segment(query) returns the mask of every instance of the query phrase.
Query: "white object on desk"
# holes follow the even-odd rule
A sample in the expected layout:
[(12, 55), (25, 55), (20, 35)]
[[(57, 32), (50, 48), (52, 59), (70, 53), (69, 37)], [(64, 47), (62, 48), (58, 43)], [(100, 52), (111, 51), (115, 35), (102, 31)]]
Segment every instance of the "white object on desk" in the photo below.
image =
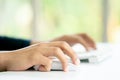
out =
[(111, 45), (105, 44), (104, 43), (104, 47), (102, 43), (98, 43), (97, 45), (97, 49), (96, 50), (92, 50), (88, 52), (86, 51), (84, 47), (80, 44), (77, 44), (72, 47), (75, 52), (78, 56), (78, 57), (82, 62), (86, 61), (84, 62), (93, 63), (97, 63), (103, 61), (111, 56), (112, 50), (110, 46)]
[[(51, 71), (63, 71), (61, 62), (56, 58), (54, 59), (53, 60)], [(68, 71), (79, 71), (80, 67), (79, 69), (79, 65), (75, 65), (71, 63), (73, 62), (69, 60), (68, 63)], [(38, 70), (40, 66), (41, 65), (38, 65), (34, 66), (34, 68), (37, 72)]]

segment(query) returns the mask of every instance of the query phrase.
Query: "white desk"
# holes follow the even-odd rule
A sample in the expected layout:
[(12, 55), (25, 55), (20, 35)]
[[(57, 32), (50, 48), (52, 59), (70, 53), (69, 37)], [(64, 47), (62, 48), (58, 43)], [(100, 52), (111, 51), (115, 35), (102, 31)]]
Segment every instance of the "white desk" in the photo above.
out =
[(45, 72), (31, 71), (15, 72), (0, 72), (0, 80), (120, 80), (120, 45), (113, 45), (113, 52), (115, 53), (113, 53), (111, 58), (108, 59), (101, 63), (97, 64), (81, 64), (80, 69), (80, 71), (78, 72), (65, 72), (59, 71), (49, 72)]

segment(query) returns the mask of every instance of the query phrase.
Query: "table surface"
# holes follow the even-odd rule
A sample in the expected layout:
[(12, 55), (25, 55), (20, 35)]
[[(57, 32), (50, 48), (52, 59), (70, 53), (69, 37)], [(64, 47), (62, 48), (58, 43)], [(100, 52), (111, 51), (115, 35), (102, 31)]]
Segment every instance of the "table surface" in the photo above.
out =
[(39, 80), (37, 79), (42, 80), (120, 80), (120, 61), (119, 63), (120, 59), (120, 46), (119, 44), (115, 45), (115, 44), (113, 45), (112, 43), (112, 47), (113, 53), (111, 57), (100, 63), (94, 64), (86, 64), (81, 63), (80, 66), (80, 71), (64, 72), (60, 71), (46, 72), (30, 71), (22, 71), (14, 72), (10, 71), (6, 72), (0, 72), (0, 80), (16, 80), (20, 79), (25, 80)]

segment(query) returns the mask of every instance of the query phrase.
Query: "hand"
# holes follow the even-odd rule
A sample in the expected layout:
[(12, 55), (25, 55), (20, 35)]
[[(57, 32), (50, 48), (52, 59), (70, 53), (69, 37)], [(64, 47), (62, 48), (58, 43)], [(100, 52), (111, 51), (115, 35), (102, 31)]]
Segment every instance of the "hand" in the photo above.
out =
[(73, 64), (77, 64), (75, 65), (79, 64), (79, 60), (78, 60), (76, 55), (70, 46), (66, 42), (60, 41), (56, 41), (58, 42), (42, 43), (41, 43), (33, 45), (30, 46), (19, 50), (14, 51), (4, 54), (6, 56), (2, 57), (7, 60), (4, 61), (7, 61), (3, 64), (6, 64), (6, 70), (11, 71), (18, 70), (16, 71), (21, 71), (26, 70), (31, 67), (35, 65), (42, 65), (39, 68), (40, 71), (50, 71), (52, 62), (52, 61), (53, 60), (48, 57), (54, 56), (56, 57), (61, 61), (64, 72), (65, 71), (69, 70), (67, 69), (67, 65), (68, 63), (64, 53), (70, 57), (71, 57)]
[(65, 41), (70, 45), (72, 46), (73, 45), (77, 43), (79, 43), (83, 45), (86, 49), (88, 52), (92, 47), (92, 49), (96, 49), (96, 45), (92, 38), (91, 38), (86, 34), (83, 33), (83, 34), (67, 35), (65, 35), (61, 37), (59, 37), (51, 41)]

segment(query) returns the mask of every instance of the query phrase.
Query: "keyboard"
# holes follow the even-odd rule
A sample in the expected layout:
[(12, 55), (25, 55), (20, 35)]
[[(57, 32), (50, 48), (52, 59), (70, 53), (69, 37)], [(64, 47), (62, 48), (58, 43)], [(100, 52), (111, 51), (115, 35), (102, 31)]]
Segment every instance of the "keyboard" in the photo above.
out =
[(106, 43), (97, 43), (97, 49), (96, 50), (92, 50), (88, 52), (86, 51), (84, 47), (80, 44), (76, 44), (72, 47), (75, 52), (82, 63), (97, 63), (103, 61), (111, 56), (112, 52), (112, 49), (110, 45)]

